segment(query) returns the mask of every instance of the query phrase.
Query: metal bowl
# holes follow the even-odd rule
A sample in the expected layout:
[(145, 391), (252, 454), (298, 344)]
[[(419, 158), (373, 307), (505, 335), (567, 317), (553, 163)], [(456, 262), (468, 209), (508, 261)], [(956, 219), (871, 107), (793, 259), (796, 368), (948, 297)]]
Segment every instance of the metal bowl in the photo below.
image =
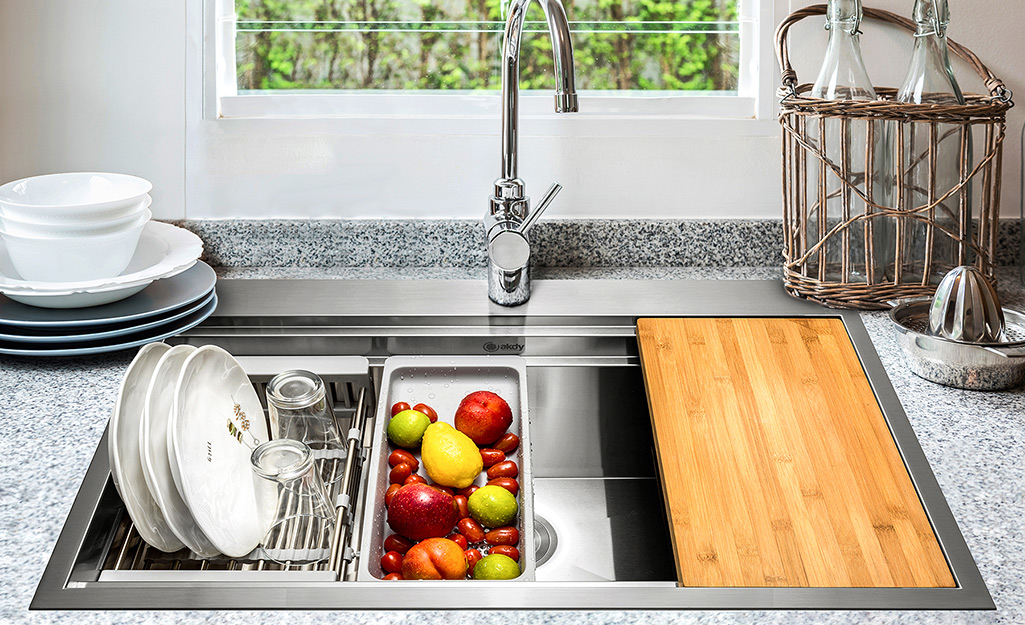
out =
[(911, 370), (920, 377), (943, 385), (972, 390), (1004, 390), (1025, 384), (1025, 314), (1004, 308), (1006, 342), (969, 343), (952, 340), (929, 333), (930, 298), (916, 298), (896, 302), (889, 314), (894, 323), (898, 340)]

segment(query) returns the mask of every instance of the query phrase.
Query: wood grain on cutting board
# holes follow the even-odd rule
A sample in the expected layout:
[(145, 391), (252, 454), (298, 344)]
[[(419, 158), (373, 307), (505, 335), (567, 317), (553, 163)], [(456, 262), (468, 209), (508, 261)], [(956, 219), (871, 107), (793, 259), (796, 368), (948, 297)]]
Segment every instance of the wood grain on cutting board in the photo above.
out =
[(955, 583), (842, 321), (836, 318), (682, 318), (638, 320), (638, 338), (680, 585), (716, 587), (952, 587)]

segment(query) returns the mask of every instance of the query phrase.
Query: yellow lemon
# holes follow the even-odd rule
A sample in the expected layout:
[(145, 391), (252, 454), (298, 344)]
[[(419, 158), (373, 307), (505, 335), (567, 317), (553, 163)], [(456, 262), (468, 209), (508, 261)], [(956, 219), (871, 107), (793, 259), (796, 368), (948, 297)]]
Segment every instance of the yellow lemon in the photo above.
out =
[(428, 426), (424, 433), (421, 445), (421, 458), (427, 475), (437, 484), (454, 488), (465, 488), (474, 482), (483, 469), (483, 461), (478, 448), (469, 437), (446, 423), (439, 421)]

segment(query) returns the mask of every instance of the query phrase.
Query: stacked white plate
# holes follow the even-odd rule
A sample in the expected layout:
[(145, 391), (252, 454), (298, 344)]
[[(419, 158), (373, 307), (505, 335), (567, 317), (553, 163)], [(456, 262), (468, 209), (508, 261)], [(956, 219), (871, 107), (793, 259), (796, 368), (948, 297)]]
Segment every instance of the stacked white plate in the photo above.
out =
[(259, 397), (238, 362), (223, 349), (210, 345), (197, 348), (183, 344), (172, 348), (162, 343), (149, 343), (141, 349), (125, 374), (109, 427), (108, 451), (113, 480), (141, 537), (154, 547), (171, 553), (187, 546), (197, 557), (208, 558), (222, 553), (230, 557), (243, 557), (257, 547), (272, 522), (273, 511), (259, 507), (250, 461), (252, 450), (270, 438)]

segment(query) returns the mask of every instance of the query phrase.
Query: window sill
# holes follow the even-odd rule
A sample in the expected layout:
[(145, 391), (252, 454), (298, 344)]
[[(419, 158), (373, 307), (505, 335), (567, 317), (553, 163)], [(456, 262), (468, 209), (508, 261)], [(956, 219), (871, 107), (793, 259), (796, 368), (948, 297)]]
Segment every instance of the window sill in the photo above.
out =
[[(301, 95), (243, 95), (221, 97), (217, 122), (231, 129), (259, 131), (262, 127), (272, 131), (321, 132), (346, 135), (471, 135), (496, 136), (500, 134), (500, 99), (498, 94), (463, 94), (455, 107), (450, 96), (379, 94), (347, 96), (305, 94)], [(733, 96), (655, 97), (606, 97), (581, 95), (581, 113), (556, 115), (553, 110), (552, 96), (528, 94), (520, 97), (521, 132), (533, 136), (776, 136), (779, 131), (776, 119), (757, 119), (749, 112), (753, 110), (753, 99)], [(347, 112), (339, 113), (339, 97), (345, 97)], [(643, 100), (643, 111), (638, 112), (637, 100)]]

